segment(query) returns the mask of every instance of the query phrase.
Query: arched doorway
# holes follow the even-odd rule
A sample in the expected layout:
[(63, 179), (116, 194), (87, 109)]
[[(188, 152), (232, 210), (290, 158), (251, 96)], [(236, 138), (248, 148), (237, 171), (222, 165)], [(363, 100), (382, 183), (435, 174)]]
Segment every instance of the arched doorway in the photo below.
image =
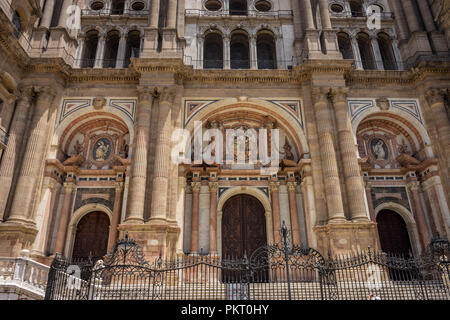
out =
[(91, 256), (94, 261), (104, 256), (107, 252), (107, 248), (109, 232), (109, 227), (110, 223), (108, 215), (105, 213), (100, 211), (97, 211), (86, 214), (78, 223), (73, 249), (72, 258), (73, 261), (86, 261)]
[(265, 209), (259, 200), (247, 194), (239, 194), (229, 199), (224, 205), (222, 210), (223, 214), (222, 223), (222, 257), (228, 257), (243, 258), (245, 253), (249, 258), (255, 250), (267, 244)]
[(378, 224), (378, 230), (380, 239), (380, 243), (382, 251), (388, 253), (404, 255), (406, 256), (410, 254), (411, 250), (411, 245), (408, 232), (407, 227), (405, 222), (401, 216), (395, 212), (390, 210), (383, 210), (378, 213), (376, 220)]

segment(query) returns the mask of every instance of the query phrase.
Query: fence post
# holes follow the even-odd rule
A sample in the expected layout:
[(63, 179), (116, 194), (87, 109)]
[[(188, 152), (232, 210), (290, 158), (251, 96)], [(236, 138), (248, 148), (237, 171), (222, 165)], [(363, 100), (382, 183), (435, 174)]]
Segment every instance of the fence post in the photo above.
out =
[(53, 296), (55, 281), (56, 274), (57, 256), (55, 256), (50, 266), (49, 273), (48, 271), (47, 283), (44, 300), (53, 300)]
[(290, 249), (288, 243), (287, 236), (288, 238), (288, 230), (284, 220), (283, 222), (281, 232), (282, 233), (283, 249), (285, 262), (286, 268), (286, 278), (288, 290), (288, 300), (292, 300), (291, 297), (290, 275), (289, 270), (289, 253)]

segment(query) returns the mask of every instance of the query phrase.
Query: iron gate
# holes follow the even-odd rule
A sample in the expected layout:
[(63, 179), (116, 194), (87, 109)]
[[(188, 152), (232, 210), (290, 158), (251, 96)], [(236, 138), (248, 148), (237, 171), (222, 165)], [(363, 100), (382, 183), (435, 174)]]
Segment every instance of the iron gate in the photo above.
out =
[(374, 296), (384, 300), (401, 300), (424, 299), (450, 300), (449, 285), (449, 243), (445, 240), (435, 240), (425, 254), (418, 258), (411, 258), (377, 253), (370, 249), (353, 255), (325, 258), (314, 249), (292, 246), (288, 244), (289, 233), (284, 226), (282, 243), (260, 248), (250, 257), (239, 259), (200, 255), (189, 255), (174, 259), (158, 259), (152, 263), (145, 260), (141, 247), (127, 237), (117, 242), (112, 253), (94, 263), (88, 263), (81, 265), (72, 264), (61, 256), (56, 257), (51, 265), (46, 295), (46, 299), (55, 300), (112, 300), (116, 299), (147, 300), (324, 300), (332, 299), (364, 300)]

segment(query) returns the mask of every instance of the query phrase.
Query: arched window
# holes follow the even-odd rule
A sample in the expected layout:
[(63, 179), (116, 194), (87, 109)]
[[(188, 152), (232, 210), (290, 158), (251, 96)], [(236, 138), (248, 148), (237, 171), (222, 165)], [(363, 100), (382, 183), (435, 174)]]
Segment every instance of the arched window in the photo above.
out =
[(387, 70), (398, 70), (392, 46), (392, 42), (390, 38), (387, 34), (383, 33), (379, 33), (381, 34), (378, 34), (378, 39), (377, 39), (380, 51), (381, 56), (383, 61), (384, 69)]
[(133, 30), (128, 33), (125, 58), (124, 67), (127, 68), (131, 62), (131, 58), (139, 58), (140, 54), (141, 41), (140, 32), (136, 30)]
[(122, 15), (124, 12), (125, 4), (125, 0), (114, 0), (112, 1), (111, 14), (116, 15)]
[(22, 28), (22, 20), (18, 12), (16, 10), (13, 15), (12, 22), (15, 29), (14, 34), (14, 36), (19, 39), (23, 31)]
[(104, 57), (103, 66), (105, 68), (115, 68), (116, 66), (116, 62), (118, 53), (118, 49), (120, 40), (120, 35), (118, 31), (114, 30), (110, 31), (107, 35), (105, 46), (105, 53)]
[(93, 30), (86, 33), (86, 37), (84, 51), (82, 56), (82, 60), (81, 67), (84, 68), (93, 68), (95, 64), (96, 53), (99, 39), (98, 31), (94, 30)]
[(248, 35), (243, 31), (237, 31), (232, 34), (231, 39), (230, 45), (231, 65), (231, 69), (250, 69), (249, 48), (249, 44)]
[(229, 14), (232, 15), (247, 15), (248, 13), (247, 1), (245, 0), (230, 0), (229, 7)]
[(257, 40), (257, 49), (258, 69), (277, 69), (276, 56), (276, 46), (273, 34), (268, 31), (263, 31), (258, 33)]
[(350, 1), (350, 7), (352, 15), (352, 17), (361, 17), (365, 16), (362, 4), (360, 0), (352, 0), (354, 1)]
[(222, 36), (216, 32), (212, 32), (205, 35), (204, 46), (204, 58), (203, 69), (223, 69), (223, 43)]
[(370, 40), (370, 39), (368, 35), (364, 33), (360, 33), (357, 37), (358, 46), (360, 51), (361, 59), (362, 64), (364, 69), (368, 70), (372, 70), (376, 69), (376, 66), (372, 51)]
[(338, 40), (339, 49), (342, 54), (344, 59), (354, 59), (354, 56), (350, 38), (347, 33), (341, 32), (337, 34)]

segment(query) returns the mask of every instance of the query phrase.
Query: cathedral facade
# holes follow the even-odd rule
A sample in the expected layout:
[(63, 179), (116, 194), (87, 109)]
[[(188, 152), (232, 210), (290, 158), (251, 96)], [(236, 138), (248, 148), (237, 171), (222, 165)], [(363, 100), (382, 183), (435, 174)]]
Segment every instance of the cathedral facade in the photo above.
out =
[(147, 257), (200, 253), (221, 256), (251, 255), (258, 247), (280, 242), (280, 229), (286, 224), (292, 243), (336, 254), (372, 248), (394, 253), (420, 254), (433, 238), (450, 235), (449, 191), (450, 145), (449, 91), (450, 83), (450, 1), (442, 0), (41, 0), (0, 1), (0, 256), (15, 257), (25, 248), (36, 261), (48, 264), (56, 253), (77, 260), (104, 256), (125, 233), (142, 245)]

